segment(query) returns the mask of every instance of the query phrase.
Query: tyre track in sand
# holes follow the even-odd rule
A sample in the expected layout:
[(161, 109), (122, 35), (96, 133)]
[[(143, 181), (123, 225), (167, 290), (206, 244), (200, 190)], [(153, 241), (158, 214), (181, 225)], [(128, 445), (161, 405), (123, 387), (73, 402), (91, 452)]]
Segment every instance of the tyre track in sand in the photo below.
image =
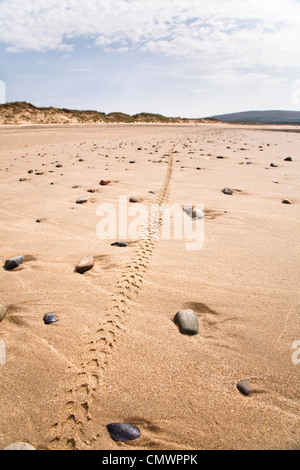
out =
[[(66, 394), (65, 401), (59, 414), (57, 422), (51, 426), (49, 439), (49, 449), (56, 450), (80, 450), (89, 449), (98, 436), (87, 438), (86, 430), (92, 419), (92, 404), (96, 394), (101, 388), (103, 374), (108, 364), (119, 336), (125, 332), (126, 317), (130, 315), (131, 303), (140, 291), (145, 274), (150, 263), (155, 246), (158, 240), (158, 236), (162, 223), (162, 207), (168, 201), (173, 170), (173, 153), (175, 149), (185, 138), (182, 138), (171, 147), (168, 153), (168, 164), (166, 174), (161, 188), (155, 200), (152, 212), (155, 221), (149, 217), (148, 226), (144, 227), (146, 235), (138, 240), (136, 248), (129, 261), (125, 266), (116, 286), (116, 290), (112, 295), (109, 309), (102, 314), (102, 319), (91, 334), (82, 363), (78, 366), (79, 371), (74, 378), (72, 386)], [(148, 237), (149, 233), (156, 236)]]

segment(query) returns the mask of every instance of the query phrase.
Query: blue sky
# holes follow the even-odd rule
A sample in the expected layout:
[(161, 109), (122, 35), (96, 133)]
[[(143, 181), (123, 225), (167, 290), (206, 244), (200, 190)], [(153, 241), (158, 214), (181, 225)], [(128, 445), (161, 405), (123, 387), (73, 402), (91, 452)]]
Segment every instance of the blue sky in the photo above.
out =
[(299, 94), (300, 82), (300, 0), (77, 0), (0, 0), (0, 101), (27, 101), (37, 106), (51, 106), (78, 109), (95, 109), (106, 113), (120, 111), (131, 114), (142, 112), (160, 113), (168, 116), (197, 117), (248, 110), (284, 109), (298, 110), (300, 106)]

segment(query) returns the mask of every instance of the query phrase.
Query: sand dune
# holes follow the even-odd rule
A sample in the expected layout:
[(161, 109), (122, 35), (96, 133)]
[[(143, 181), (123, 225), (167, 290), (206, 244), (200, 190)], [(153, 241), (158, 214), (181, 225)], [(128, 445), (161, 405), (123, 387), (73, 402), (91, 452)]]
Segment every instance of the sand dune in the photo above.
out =
[[(299, 127), (287, 133), (284, 127), (263, 128), (218, 124), (202, 125), (131, 125), (4, 127), (0, 128), (1, 226), (1, 265), (10, 258), (23, 254), (25, 260), (16, 270), (0, 270), (0, 304), (9, 307), (0, 327), (0, 339), (6, 350), (6, 364), (0, 364), (1, 389), (0, 449), (14, 442), (28, 442), (38, 449), (287, 449), (300, 449), (299, 407), (299, 360), (293, 345), (300, 340), (299, 315), (299, 156), (300, 140)], [(108, 203), (118, 211), (119, 196), (141, 198), (144, 206), (198, 204), (204, 205), (204, 247), (198, 250), (186, 250), (186, 239), (126, 239), (128, 247), (110, 246), (116, 239), (98, 239), (96, 230), (100, 219), (97, 207)], [(141, 437), (129, 443), (115, 443), (107, 433), (106, 424), (115, 421), (127, 422), (140, 427)], [(193, 309), (199, 319), (199, 334), (192, 336), (182, 335), (172, 319), (180, 309)], [(94, 257), (94, 267), (82, 275), (74, 271), (77, 263), (87, 255)], [(235, 388), (239, 380), (246, 380), (251, 388), (250, 396), (244, 396)], [(42, 319), (47, 312), (56, 313), (59, 322), (48, 325)], [(231, 196), (221, 193), (226, 186), (234, 191)], [(89, 198), (87, 203), (75, 204), (79, 198)], [(102, 179), (112, 181), (105, 186), (98, 184)], [(292, 204), (282, 204), (287, 198)]]

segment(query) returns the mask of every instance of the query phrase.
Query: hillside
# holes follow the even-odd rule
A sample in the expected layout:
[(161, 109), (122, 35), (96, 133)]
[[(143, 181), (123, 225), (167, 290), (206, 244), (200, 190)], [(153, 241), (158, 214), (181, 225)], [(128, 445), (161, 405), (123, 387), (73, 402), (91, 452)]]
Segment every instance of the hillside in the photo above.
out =
[(227, 114), (213, 116), (213, 118), (223, 122), (243, 122), (247, 123), (268, 124), (300, 124), (300, 111), (287, 111), (271, 110), (269, 111), (254, 111), (242, 112)]
[(104, 123), (172, 123), (199, 122), (203, 120), (195, 119), (185, 119), (178, 117), (174, 118), (152, 113), (140, 113), (132, 116), (121, 112), (114, 112), (107, 114), (101, 112), (89, 110), (85, 111), (73, 110), (63, 108), (45, 107), (38, 107), (26, 102), (14, 102), (0, 105), (0, 125), (25, 124), (51, 124)]

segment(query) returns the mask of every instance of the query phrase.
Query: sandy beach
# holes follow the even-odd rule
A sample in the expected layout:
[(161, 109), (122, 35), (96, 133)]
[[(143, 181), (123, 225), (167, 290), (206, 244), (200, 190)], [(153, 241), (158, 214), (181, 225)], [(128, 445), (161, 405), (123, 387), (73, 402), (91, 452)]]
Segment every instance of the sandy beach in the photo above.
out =
[[(8, 308), (0, 326), (0, 341), (5, 350), (5, 363), (0, 364), (0, 450), (15, 442), (27, 442), (40, 450), (70, 449), (89, 450), (193, 450), (300, 449), (299, 397), (300, 345), (299, 302), (300, 128), (216, 124), (186, 125), (103, 125), (0, 127), (0, 193), (1, 235), (0, 304)], [(123, 239), (117, 233), (114, 239), (102, 239), (97, 234), (100, 207), (106, 203), (118, 210), (120, 196), (128, 201), (128, 208), (140, 206), (129, 202), (131, 196), (138, 197), (146, 208), (163, 204), (182, 207), (186, 204), (204, 205), (204, 220), (194, 220), (204, 226), (204, 244), (200, 250), (186, 250), (186, 239)], [(128, 443), (114, 442), (105, 426), (112, 422), (125, 422), (139, 427), (141, 436)], [(174, 322), (175, 313), (184, 309), (192, 309), (198, 317), (200, 331), (193, 336), (182, 334)], [(82, 275), (75, 271), (76, 264), (86, 256), (93, 256), (94, 266)], [(24, 256), (24, 262), (14, 270), (4, 270), (4, 261), (20, 255)], [(252, 391), (246, 397), (236, 388), (240, 380), (247, 381)], [(49, 311), (56, 314), (58, 322), (46, 325), (42, 319)], [(129, 244), (125, 248), (111, 244), (121, 239)], [(222, 193), (223, 188), (232, 188), (232, 195)], [(84, 204), (75, 203), (81, 198), (89, 198)], [(100, 186), (100, 180), (111, 182)]]

